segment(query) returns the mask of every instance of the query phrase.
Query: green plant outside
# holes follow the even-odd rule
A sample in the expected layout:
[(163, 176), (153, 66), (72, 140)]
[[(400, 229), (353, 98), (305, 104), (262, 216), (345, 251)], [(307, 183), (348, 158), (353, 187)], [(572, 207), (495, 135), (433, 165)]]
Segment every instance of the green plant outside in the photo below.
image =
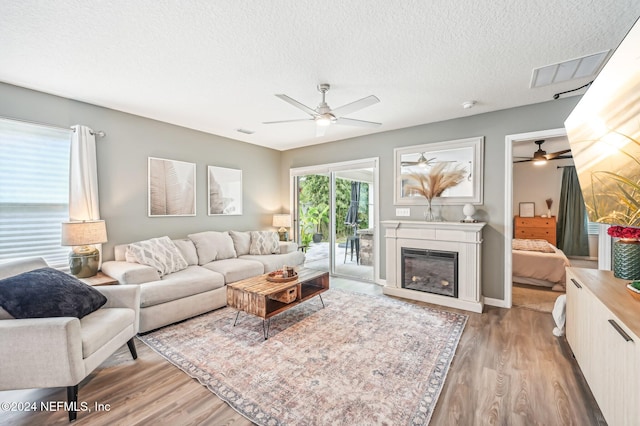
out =
[[(321, 233), (323, 237), (322, 241), (329, 241), (329, 177), (321, 175), (309, 175), (300, 179), (299, 190), (299, 217), (301, 229), (301, 242), (304, 246), (306, 237), (310, 243), (313, 232)], [(351, 200), (351, 180), (336, 178), (336, 241), (346, 240), (346, 236), (353, 234), (353, 228), (344, 223)], [(369, 228), (368, 217), (369, 184), (362, 183), (360, 189), (360, 199), (358, 213), (359, 229)]]

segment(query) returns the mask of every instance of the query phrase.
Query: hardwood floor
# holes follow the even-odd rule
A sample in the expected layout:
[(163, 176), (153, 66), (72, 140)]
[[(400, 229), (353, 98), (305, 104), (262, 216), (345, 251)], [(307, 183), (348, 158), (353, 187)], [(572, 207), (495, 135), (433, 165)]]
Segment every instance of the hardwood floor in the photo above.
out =
[[(469, 318), (431, 421), (432, 425), (600, 425), (606, 424), (564, 339), (554, 337), (551, 332), (554, 326), (551, 315), (526, 309), (485, 307), (484, 314), (467, 313)], [(129, 425), (158, 424), (183, 425), (248, 425), (252, 424), (200, 384), (189, 377), (141, 342), (136, 340), (139, 358), (136, 362), (132, 360), (126, 345), (90, 375), (79, 387), (79, 401), (85, 401), (92, 412), (78, 412), (77, 425)], [(62, 409), (58, 411), (16, 412), (0, 412), (0, 425), (68, 425), (67, 413)], [(0, 392), (0, 401), (31, 402), (66, 401), (66, 390), (62, 388)], [(381, 294), (381, 286), (340, 279), (332, 279), (330, 286), (360, 293)], [(96, 404), (109, 404), (109, 411), (93, 411)]]

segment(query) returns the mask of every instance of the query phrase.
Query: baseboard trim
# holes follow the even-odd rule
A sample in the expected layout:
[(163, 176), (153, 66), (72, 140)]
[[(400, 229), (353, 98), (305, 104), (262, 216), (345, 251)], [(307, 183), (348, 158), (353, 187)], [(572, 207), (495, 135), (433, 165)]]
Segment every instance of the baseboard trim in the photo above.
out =
[(511, 308), (511, 306), (507, 306), (505, 300), (492, 298), (484, 297), (484, 304), (486, 305), (504, 308)]

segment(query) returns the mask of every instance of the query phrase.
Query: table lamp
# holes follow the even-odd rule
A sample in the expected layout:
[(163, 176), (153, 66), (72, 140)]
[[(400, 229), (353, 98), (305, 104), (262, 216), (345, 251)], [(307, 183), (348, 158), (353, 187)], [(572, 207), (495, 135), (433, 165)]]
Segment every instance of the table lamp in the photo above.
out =
[(279, 227), (278, 234), (279, 232), (279, 237), (280, 241), (288, 241), (288, 232), (286, 228), (290, 227), (291, 219), (291, 214), (274, 214), (273, 219), (272, 226)]
[(90, 245), (95, 244), (99, 244), (107, 242), (106, 226), (104, 220), (96, 220), (92, 221), (82, 221), (62, 222), (62, 228), (61, 245), (66, 246), (74, 246), (69, 255), (69, 265), (71, 274), (79, 278), (84, 278), (91, 277), (97, 274), (100, 260), (100, 255), (98, 250)]

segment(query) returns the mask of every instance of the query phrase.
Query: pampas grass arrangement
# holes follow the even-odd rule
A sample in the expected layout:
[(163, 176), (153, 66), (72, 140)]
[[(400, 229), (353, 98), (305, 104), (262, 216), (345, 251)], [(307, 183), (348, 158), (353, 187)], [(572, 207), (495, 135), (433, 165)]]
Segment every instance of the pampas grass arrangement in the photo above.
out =
[(462, 182), (466, 175), (466, 169), (457, 167), (452, 170), (446, 170), (448, 163), (439, 163), (434, 166), (426, 173), (410, 173), (402, 176), (408, 180), (405, 190), (414, 192), (426, 198), (430, 205), (433, 198), (438, 197), (447, 189), (455, 186)]

